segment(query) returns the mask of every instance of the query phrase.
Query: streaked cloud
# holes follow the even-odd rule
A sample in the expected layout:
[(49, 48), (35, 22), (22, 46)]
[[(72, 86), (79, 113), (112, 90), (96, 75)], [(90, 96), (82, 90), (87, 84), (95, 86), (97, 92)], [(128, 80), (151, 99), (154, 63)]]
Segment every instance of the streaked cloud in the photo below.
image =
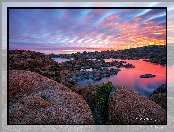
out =
[[(166, 15), (165, 9), (100, 9), (10, 9), (9, 15), (10, 19), (9, 24), (9, 39), (10, 49), (16, 49), (20, 48), (44, 50), (57, 50), (64, 49), (68, 50), (75, 49), (80, 49), (84, 50), (90, 48), (101, 50), (108, 49), (118, 49), (136, 47), (155, 44), (159, 44), (166, 45)], [(170, 26), (168, 31), (173, 32), (173, 28), (174, 27)]]

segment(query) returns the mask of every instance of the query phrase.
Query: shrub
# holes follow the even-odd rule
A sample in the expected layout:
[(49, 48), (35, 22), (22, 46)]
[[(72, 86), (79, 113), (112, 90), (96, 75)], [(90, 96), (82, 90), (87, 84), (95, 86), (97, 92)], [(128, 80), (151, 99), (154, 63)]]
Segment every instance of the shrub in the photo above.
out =
[(97, 89), (96, 96), (97, 101), (100, 113), (104, 118), (106, 118), (108, 114), (107, 110), (108, 108), (108, 101), (109, 95), (111, 91), (112, 87), (112, 82), (107, 82), (109, 83), (104, 83), (100, 85)]

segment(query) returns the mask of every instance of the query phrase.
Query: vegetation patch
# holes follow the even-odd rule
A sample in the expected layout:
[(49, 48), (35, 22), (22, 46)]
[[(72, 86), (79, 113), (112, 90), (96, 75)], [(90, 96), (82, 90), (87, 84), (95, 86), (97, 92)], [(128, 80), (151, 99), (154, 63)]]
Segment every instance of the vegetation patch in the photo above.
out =
[(104, 83), (98, 86), (100, 87), (97, 88), (96, 97), (99, 110), (100, 113), (104, 120), (106, 120), (106, 119), (108, 115), (108, 101), (109, 95), (112, 89), (112, 82), (106, 82), (108, 83)]

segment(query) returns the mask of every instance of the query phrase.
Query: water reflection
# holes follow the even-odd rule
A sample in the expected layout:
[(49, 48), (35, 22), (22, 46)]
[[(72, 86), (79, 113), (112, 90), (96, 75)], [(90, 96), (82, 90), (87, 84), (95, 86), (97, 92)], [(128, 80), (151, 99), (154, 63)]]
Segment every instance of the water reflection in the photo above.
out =
[[(109, 77), (104, 78), (99, 81), (94, 81), (90, 79), (89, 80), (79, 81), (78, 84), (82, 85), (80, 86), (85, 86), (89, 83), (96, 84), (100, 84), (104, 82), (111, 81), (113, 84), (118, 85), (126, 86), (126, 87), (135, 91), (147, 97), (149, 97), (152, 92), (158, 87), (162, 84), (166, 84), (166, 66), (164, 66), (153, 64), (149, 62), (146, 62), (142, 60), (123, 60), (126, 61), (128, 63), (132, 64), (136, 67), (134, 68), (128, 69), (124, 68), (120, 68), (121, 70), (117, 75), (113, 75)], [(144, 74), (148, 74), (148, 73), (157, 75), (153, 78), (140, 78), (140, 75)], [(65, 61), (69, 61), (69, 59), (59, 58), (52, 58), (56, 61), (60, 63)], [(105, 59), (106, 62), (112, 62), (113, 60), (122, 61), (121, 59)], [(169, 68), (172, 69), (169, 71), (174, 71), (174, 66)], [(173, 82), (172, 81), (172, 78), (169, 78), (169, 83)], [(174, 73), (172, 72), (167, 73), (172, 76)], [(91, 68), (86, 71), (90, 71), (92, 70)]]
[[(104, 78), (97, 82), (90, 79), (88, 80), (83, 81), (79, 81), (78, 83), (83, 86), (86, 86), (89, 81), (89, 83), (100, 84), (104, 82), (111, 81), (113, 84), (118, 85), (126, 86), (126, 87), (135, 91), (147, 97), (149, 97), (152, 92), (159, 86), (162, 84), (166, 84), (166, 66), (164, 66), (152, 64), (150, 62), (146, 62), (142, 60), (126, 60), (127, 64), (128, 63), (134, 64), (135, 68), (128, 69), (124, 68), (120, 68), (121, 70), (117, 75), (113, 75), (107, 78)], [(140, 78), (140, 75), (148, 73), (154, 74), (157, 76), (153, 78)], [(120, 61), (120, 59), (107, 59), (104, 61), (109, 62), (113, 61), (111, 60), (116, 60)]]
[(73, 60), (73, 58), (68, 59), (64, 58), (52, 58), (53, 60), (59, 63), (67, 61)]

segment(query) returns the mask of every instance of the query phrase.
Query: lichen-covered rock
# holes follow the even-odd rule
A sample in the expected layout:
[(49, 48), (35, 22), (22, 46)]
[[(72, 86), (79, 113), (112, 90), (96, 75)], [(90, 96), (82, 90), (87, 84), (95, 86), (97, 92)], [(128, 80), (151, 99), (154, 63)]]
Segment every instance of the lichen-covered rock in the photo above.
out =
[(33, 51), (19, 50), (10, 50), (9, 53), (9, 66), (10, 70), (27, 70), (27, 69), (31, 71), (32, 71), (36, 68), (40, 68), (38, 69), (45, 67), (58, 66), (58, 64), (54, 61), (48, 56), (47, 56), (43, 53)]
[[(109, 116), (108, 119), (107, 124), (162, 124), (167, 124), (167, 115), (166, 111), (162, 109), (159, 105), (145, 97), (125, 87), (119, 86), (117, 91), (115, 91), (115, 95), (113, 99), (108, 103), (108, 112)], [(112, 91), (113, 93), (113, 88)]]
[(19, 99), (19, 98), (23, 97), (24, 94), (29, 94), (35, 92), (36, 92), (47, 89), (61, 90), (68, 91), (72, 91), (69, 88), (52, 80), (37, 73), (23, 70), (10, 70), (9, 73), (9, 97), (10, 101), (14, 101)]
[[(73, 92), (68, 88), (52, 80), (42, 76), (36, 73), (27, 71), (20, 70), (20, 71), (13, 70), (9, 71), (10, 75), (9, 84), (10, 102), (9, 109), (9, 123), (12, 124), (94, 124), (94, 120), (89, 106), (83, 98), (79, 95)], [(15, 98), (15, 101), (12, 99)]]
[(48, 102), (39, 96), (33, 95), (31, 95), (20, 99), (19, 101), (26, 106), (30, 108), (35, 108), (33, 109), (38, 108), (43, 108), (50, 107), (53, 105), (49, 102)]
[(166, 111), (167, 109), (167, 91), (166, 84), (163, 84), (160, 86), (155, 90), (153, 92), (150, 96), (149, 98), (153, 101), (159, 105)]

